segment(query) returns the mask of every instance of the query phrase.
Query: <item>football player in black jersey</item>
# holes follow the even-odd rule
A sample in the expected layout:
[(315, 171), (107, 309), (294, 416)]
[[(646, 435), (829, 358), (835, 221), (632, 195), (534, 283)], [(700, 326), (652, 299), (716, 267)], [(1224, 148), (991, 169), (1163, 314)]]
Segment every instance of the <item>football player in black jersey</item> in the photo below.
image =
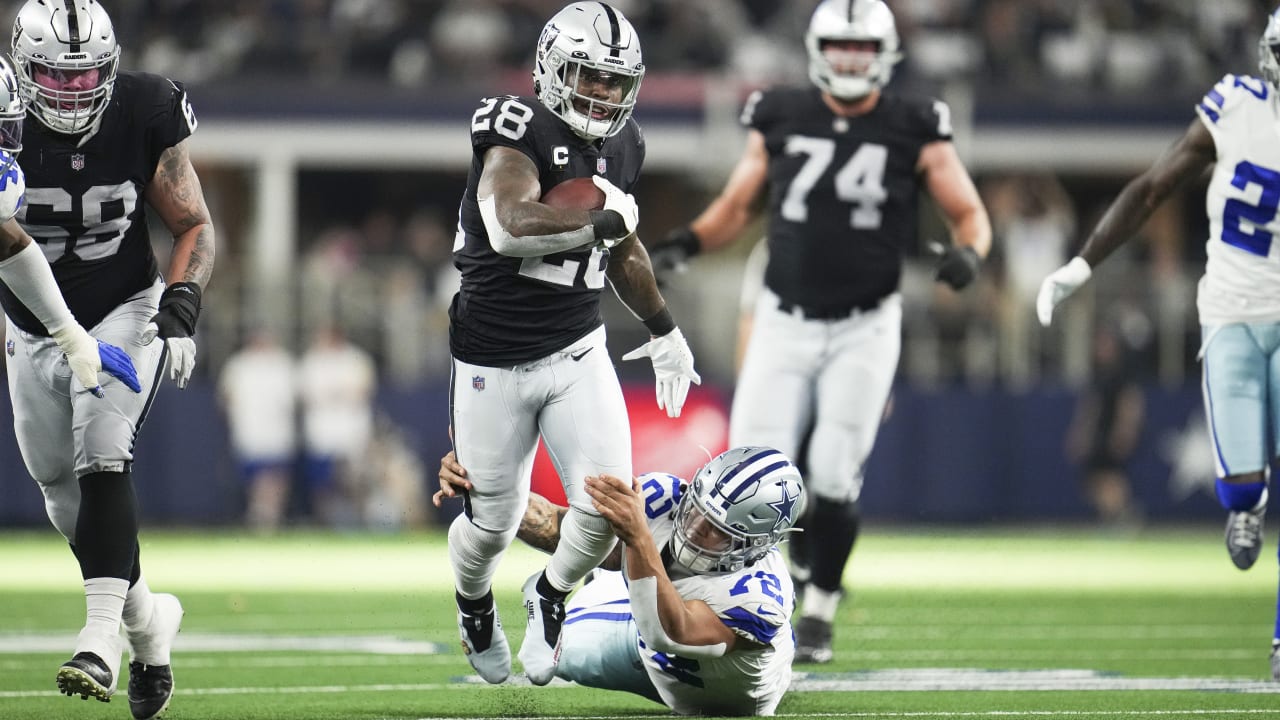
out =
[(831, 660), (832, 621), (841, 592), (844, 567), (856, 539), (863, 466), (871, 450), (888, 399), (900, 351), (901, 299), (898, 290), (904, 251), (916, 242), (917, 193), (929, 191), (946, 219), (953, 239), (938, 268), (937, 278), (960, 290), (972, 281), (991, 244), (988, 215), (952, 144), (948, 107), (940, 101), (899, 95), (883, 90), (901, 53), (892, 13), (881, 0), (824, 0), (813, 13), (805, 41), (813, 87), (775, 89), (750, 96), (741, 120), (749, 129), (746, 149), (719, 196), (687, 227), (678, 229), (650, 252), (660, 273), (699, 252), (719, 249), (737, 238), (753, 218), (767, 192), (769, 258), (731, 414), (730, 445), (766, 445), (799, 459), (805, 432), (809, 432), (807, 455), (802, 459), (813, 501), (802, 522), (814, 539), (792, 543), (791, 553), (797, 579), (806, 578), (797, 630), (797, 659), (806, 663)]
[[(8, 319), (8, 337), (16, 344), (8, 359), (16, 437), (26, 465), (42, 490), (50, 519), (73, 547), (84, 581), (88, 617), (70, 659), (56, 673), (61, 692), (108, 701), (116, 689), (123, 649), (122, 624), (130, 647), (129, 705), (134, 718), (151, 718), (165, 709), (174, 688), (169, 654), (184, 611), (174, 595), (152, 593), (140, 571), (137, 504), (130, 473), (134, 441), (167, 365), (170, 377), (183, 388), (195, 363), (194, 333), (202, 290), (209, 279), (214, 259), (214, 230), (185, 141), (197, 125), (183, 86), (159, 76), (118, 70), (120, 51), (108, 13), (94, 0), (28, 0), (14, 22), (12, 53), (28, 112), (19, 162), (27, 180), (26, 202), (16, 218), (48, 257), (59, 287), (76, 319), (101, 339), (124, 348), (138, 370), (141, 394), (114, 383), (102, 385), (108, 402), (99, 402), (59, 369), (64, 362), (45, 325), (6, 287), (0, 287), (0, 299)], [(149, 205), (173, 236), (173, 249), (163, 278), (148, 236), (144, 205)]]
[[(572, 508), (562, 530), (564, 539), (544, 570), (532, 575), (522, 588), (529, 626), (519, 656), (530, 681), (542, 686), (555, 676), (566, 595), (608, 553), (615, 541), (609, 525), (593, 508), (583, 486), (586, 477), (604, 474), (632, 478), (629, 422), (620, 385), (606, 348), (599, 296), (607, 280), (622, 301), (648, 328), (653, 339), (622, 359), (650, 356), (657, 380), (658, 404), (677, 417), (692, 383), (699, 383), (691, 352), (658, 291), (647, 253), (635, 235), (639, 212), (630, 193), (639, 179), (646, 146), (631, 114), (644, 72), (639, 41), (631, 24), (614, 8), (602, 2), (576, 2), (565, 7), (546, 24), (536, 48), (533, 97), (500, 96), (485, 99), (471, 120), (473, 160), (461, 209), (453, 259), (463, 277), (450, 309), (450, 341), (452, 357), (451, 425), (457, 458), (468, 467), (473, 487), (449, 532), (450, 557), (455, 577), (461, 638), (470, 663), (486, 681), (500, 683), (510, 674), (511, 656), (494, 603), (490, 582), (504, 551), (515, 537), (530, 489), (532, 465), (539, 437), (546, 443)], [(549, 189), (568, 179), (589, 177), (605, 193), (601, 211), (555, 208), (538, 202)]]

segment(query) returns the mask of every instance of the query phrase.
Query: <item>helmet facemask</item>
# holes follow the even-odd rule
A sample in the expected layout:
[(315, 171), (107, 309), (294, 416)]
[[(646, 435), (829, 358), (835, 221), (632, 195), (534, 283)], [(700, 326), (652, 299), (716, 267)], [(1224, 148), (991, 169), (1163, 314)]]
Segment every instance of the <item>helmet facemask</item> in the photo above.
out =
[(682, 497), (676, 511), (674, 528), (670, 543), (673, 559), (691, 571), (701, 574), (723, 574), (736, 572), (757, 562), (790, 532), (804, 507), (804, 489), (798, 470), (783, 454), (770, 448), (744, 447), (726, 451), (702, 468)]
[(110, 19), (100, 5), (92, 0), (76, 0), (69, 9), (62, 4), (28, 2), (20, 11), (14, 26), (12, 49), (20, 86), (29, 111), (54, 132), (73, 134), (96, 130), (99, 121), (110, 101), (117, 73), (120, 54)]
[(8, 171), (22, 148), (23, 124), (26, 112), (16, 75), (6, 59), (0, 57), (0, 149), (4, 154), (3, 164), (0, 168), (0, 175)]
[(535, 92), (542, 103), (569, 125), (574, 132), (590, 141), (611, 136), (622, 130), (633, 111), (645, 70), (642, 62), (638, 40), (629, 22), (615, 10), (599, 2), (581, 2), (568, 6), (554, 17), (545, 27), (538, 44), (533, 75)]
[(1273, 89), (1280, 90), (1280, 9), (1270, 15), (1265, 29), (1259, 41), (1258, 47), (1259, 57), (1259, 68), (1264, 78), (1272, 85)]

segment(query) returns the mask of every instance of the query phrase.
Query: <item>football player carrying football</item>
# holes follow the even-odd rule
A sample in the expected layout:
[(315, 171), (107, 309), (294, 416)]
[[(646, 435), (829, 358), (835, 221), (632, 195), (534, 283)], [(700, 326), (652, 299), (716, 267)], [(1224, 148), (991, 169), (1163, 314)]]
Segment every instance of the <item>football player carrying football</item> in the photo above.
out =
[[(1213, 168), (1206, 199), (1209, 231), (1205, 272), (1199, 283), (1197, 304), (1202, 330), (1202, 391), (1215, 461), (1217, 496), (1228, 515), (1224, 540), (1232, 562), (1242, 570), (1253, 566), (1262, 548), (1270, 462), (1280, 455), (1280, 262), (1280, 243), (1273, 242), (1280, 228), (1280, 141), (1275, 132), (1280, 123), (1280, 12), (1271, 15), (1259, 42), (1260, 78), (1228, 74), (1206, 93), (1185, 133), (1153, 165), (1124, 188), (1095, 227), (1077, 257), (1044, 279), (1036, 302), (1041, 324), (1049, 326), (1055, 307), (1088, 281), (1095, 267), (1139, 231), (1152, 212), (1169, 197)], [(1271, 678), (1280, 682), (1280, 606), (1271, 649)]]
[[(98, 337), (127, 351), (138, 371), (141, 393), (111, 381), (101, 386), (107, 402), (96, 402), (81, 382), (71, 382), (49, 326), (8, 287), (0, 288), (0, 301), (8, 318), (8, 368), (17, 440), (27, 468), (42, 490), (51, 522), (70, 544), (81, 567), (88, 615), (71, 657), (57, 672), (57, 685), (63, 693), (109, 701), (117, 686), (123, 649), (122, 624), (130, 647), (128, 698), (134, 718), (152, 718), (164, 710), (174, 690), (169, 651), (184, 611), (174, 595), (152, 593), (141, 573), (136, 498), (131, 476), (134, 443), (166, 365), (179, 387), (185, 386), (195, 364), (194, 334), (202, 290), (209, 279), (214, 259), (214, 231), (185, 140), (197, 127), (184, 87), (160, 76), (118, 70), (120, 51), (108, 13), (94, 0), (28, 1), (19, 9), (13, 28), (12, 53), (28, 114), (24, 128), (25, 151), (18, 158), (27, 183), (26, 201), (16, 218), (43, 251), (72, 313)], [(173, 237), (173, 251), (163, 278), (148, 236), (144, 205), (150, 205)]]
[[(822, 542), (793, 542), (789, 549), (797, 581), (804, 581), (801, 616), (797, 623), (797, 659), (806, 663), (831, 660), (832, 623), (842, 590), (841, 577), (857, 536), (863, 470), (885, 411), (900, 352), (901, 297), (898, 291), (904, 252), (917, 241), (917, 198), (921, 189), (931, 194), (950, 228), (952, 242), (938, 265), (937, 278), (960, 290), (972, 281), (991, 244), (989, 216), (952, 144), (949, 109), (942, 101), (899, 95), (884, 89), (901, 54), (893, 14), (881, 0), (824, 0), (813, 13), (805, 39), (812, 87), (775, 89), (751, 95), (741, 118), (749, 130), (746, 148), (719, 196), (687, 227), (678, 229), (650, 251), (658, 271), (679, 266), (691, 255), (724, 247), (741, 235), (768, 197), (768, 264), (731, 410), (729, 445), (762, 445), (777, 448), (804, 466), (813, 502), (800, 524)], [(799, 455), (808, 432), (807, 454)]]
[[(779, 451), (762, 447), (737, 447), (716, 456), (696, 473), (690, 484), (671, 474), (649, 473), (629, 482), (607, 475), (587, 478), (585, 491), (622, 541), (604, 561), (602, 567), (568, 602), (558, 676), (585, 686), (632, 692), (664, 704), (683, 715), (772, 715), (790, 684), (794, 651), (791, 623), (794, 587), (777, 543), (791, 532), (806, 503), (804, 485), (797, 467)], [(533, 546), (551, 553), (560, 543), (562, 523), (569, 510), (532, 494), (517, 536)], [(451, 452), (442, 459), (436, 505), (470, 486), (466, 472)]]
[[(449, 528), (449, 551), (455, 578), (460, 633), (470, 663), (487, 682), (500, 683), (510, 674), (511, 659), (491, 591), (492, 576), (516, 532), (528, 497), (533, 460), (539, 437), (546, 443), (570, 502), (561, 542), (545, 570), (530, 577), (523, 588), (529, 626), (519, 656), (532, 683), (545, 684), (555, 675), (566, 594), (609, 553), (615, 537), (584, 491), (584, 478), (604, 473), (631, 478), (630, 430), (620, 385), (607, 351), (599, 302), (606, 281), (651, 332), (652, 340), (623, 359), (647, 356), (653, 361), (659, 405), (678, 417), (691, 383), (699, 383), (691, 352), (656, 286), (647, 253), (635, 235), (639, 212), (630, 192), (638, 181), (646, 149), (639, 127), (631, 117), (644, 72), (639, 41), (633, 27), (616, 9), (602, 2), (579, 2), (566, 6), (545, 25), (536, 49), (533, 97), (486, 97), (471, 119), (473, 157), (454, 247), (454, 263), (461, 272), (461, 286), (450, 307), (450, 344), (452, 357), (451, 424), (456, 454), (470, 468), (473, 485), (462, 513)], [(558, 208), (538, 202), (549, 190), (567, 179), (590, 176), (606, 195), (602, 210)]]

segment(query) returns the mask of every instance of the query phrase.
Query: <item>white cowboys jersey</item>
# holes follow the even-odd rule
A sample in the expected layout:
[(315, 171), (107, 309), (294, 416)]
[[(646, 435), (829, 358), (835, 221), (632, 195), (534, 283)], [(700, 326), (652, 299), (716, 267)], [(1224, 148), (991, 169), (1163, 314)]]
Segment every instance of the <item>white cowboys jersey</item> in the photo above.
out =
[[(748, 650), (742, 645), (726, 656), (713, 659), (689, 659), (655, 651), (639, 639), (639, 649), (649, 677), (667, 705), (680, 714), (772, 715), (790, 684), (795, 641), (790, 620), (794, 607), (794, 587), (781, 552), (776, 548), (762, 559), (739, 572), (723, 575), (689, 575), (678, 565), (669, 562), (668, 571), (676, 589), (683, 598), (703, 600), (736, 635), (763, 647)], [(674, 511), (685, 483), (671, 474), (651, 473), (640, 477), (650, 528), (658, 547), (665, 548), (674, 530)]]
[(1206, 196), (1206, 209), (1210, 223), (1205, 274), (1199, 282), (1198, 307), (1202, 325), (1280, 321), (1280, 214), (1280, 108), (1275, 89), (1262, 79), (1228, 74), (1209, 91), (1195, 110), (1215, 141), (1217, 160)]

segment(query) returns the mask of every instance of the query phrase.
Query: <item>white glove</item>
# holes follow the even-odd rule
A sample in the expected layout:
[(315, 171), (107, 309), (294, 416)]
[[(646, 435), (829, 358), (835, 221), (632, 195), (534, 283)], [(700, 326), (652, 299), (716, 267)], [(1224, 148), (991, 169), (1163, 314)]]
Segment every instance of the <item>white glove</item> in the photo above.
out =
[[(192, 375), (195, 366), (196, 352), (196, 346), (194, 340), (190, 337), (178, 337), (162, 338), (167, 348), (169, 368), (169, 376), (180, 389), (185, 389)], [(140, 339), (143, 345), (149, 345), (157, 336), (159, 329), (155, 322), (151, 322), (145, 329)]]
[(1046, 277), (1042, 283), (1037, 298), (1036, 307), (1039, 320), (1043, 327), (1050, 327), (1054, 308), (1090, 279), (1092, 270), (1088, 263), (1082, 257), (1076, 256), (1068, 263)]
[(73, 324), (51, 335), (66, 357), (69, 366), (73, 374), (82, 386), (98, 397), (103, 397), (98, 375), (102, 368), (97, 341), (78, 324)]
[(665, 335), (654, 338), (640, 347), (622, 356), (624, 361), (647, 357), (651, 358), (656, 378), (657, 403), (660, 409), (665, 409), (670, 418), (679, 417), (691, 383), (700, 385), (700, 377), (694, 369), (694, 360), (690, 349), (681, 331), (677, 328)]
[(639, 213), (637, 204), (633, 196), (616, 187), (605, 178), (595, 174), (592, 178), (595, 184), (605, 195), (604, 211), (615, 211), (622, 217), (626, 231), (626, 236), (615, 238), (600, 238), (600, 242), (607, 248), (612, 248), (626, 238), (634, 234), (638, 225)]
[(0, 222), (5, 222), (15, 216), (23, 201), (25, 193), (25, 176), (16, 161), (8, 152), (0, 151), (0, 168), (4, 168), (4, 172), (0, 176)]

